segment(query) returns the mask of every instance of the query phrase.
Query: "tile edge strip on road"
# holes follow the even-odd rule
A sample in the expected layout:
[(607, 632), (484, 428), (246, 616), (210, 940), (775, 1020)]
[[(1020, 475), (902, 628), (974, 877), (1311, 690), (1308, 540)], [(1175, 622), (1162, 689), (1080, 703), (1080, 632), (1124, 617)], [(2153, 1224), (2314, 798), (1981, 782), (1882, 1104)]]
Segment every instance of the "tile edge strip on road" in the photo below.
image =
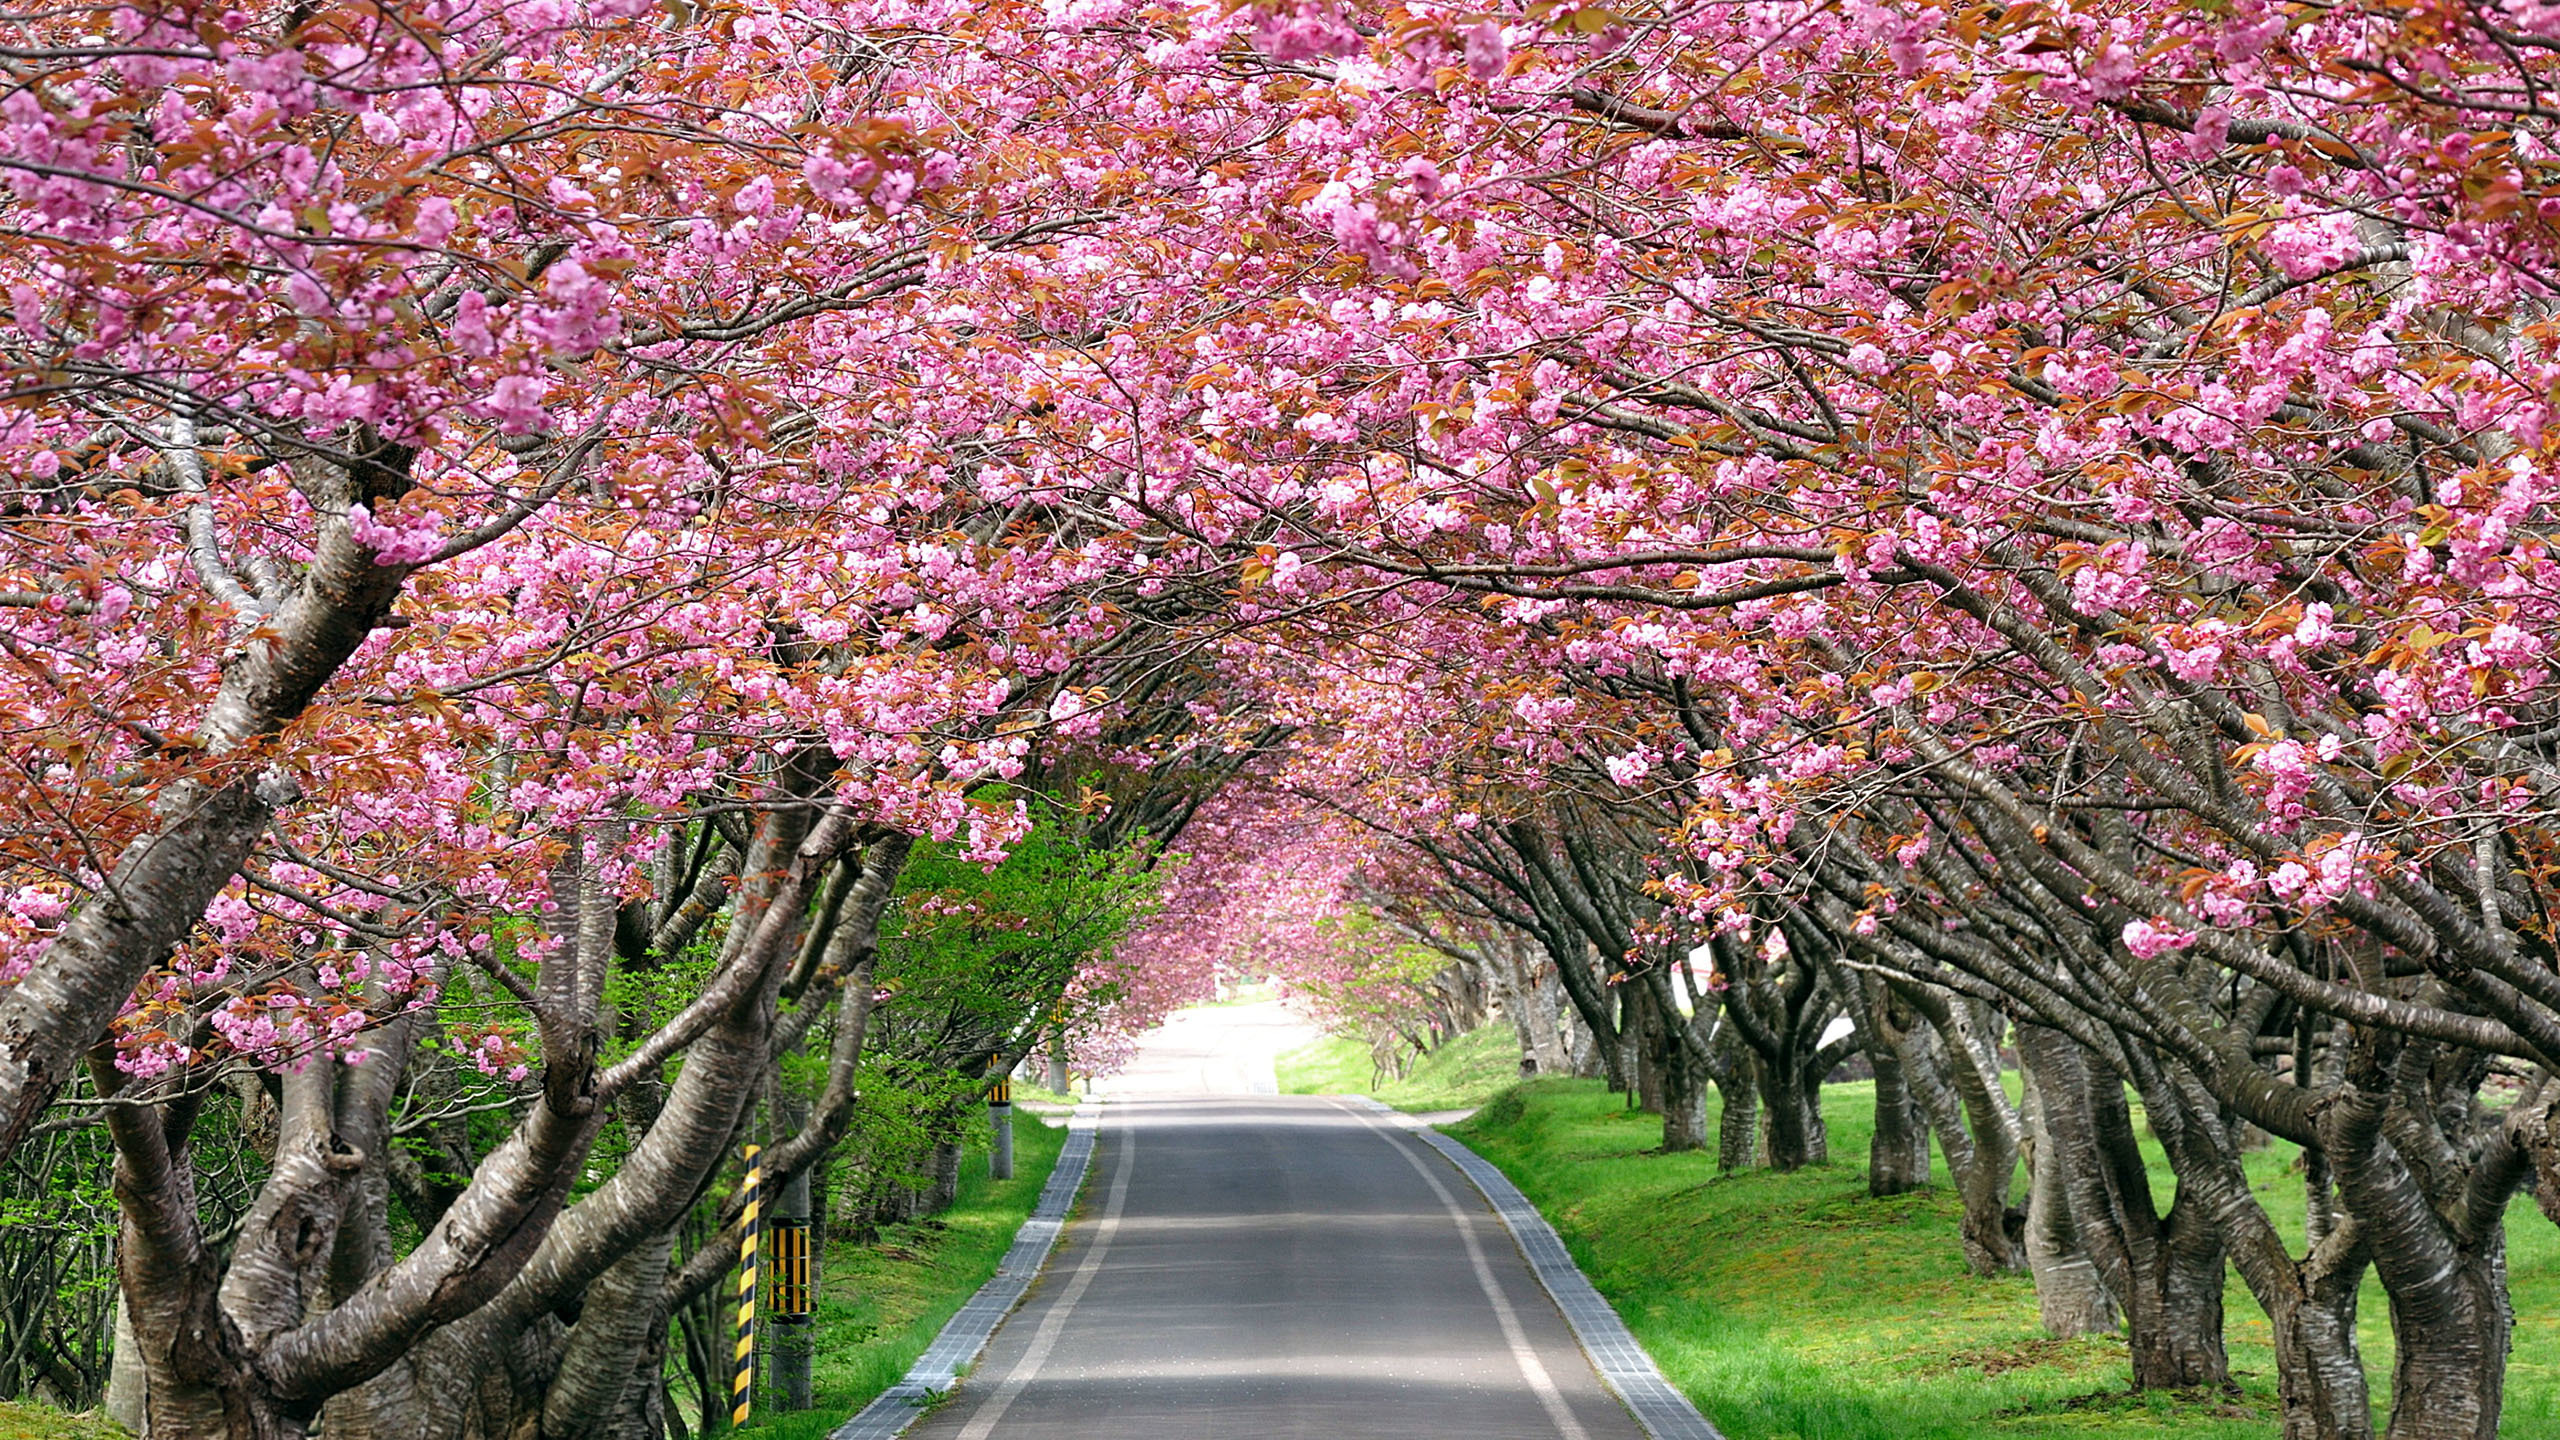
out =
[(961, 1369), (976, 1361), (999, 1324), (1012, 1312), (1048, 1259), (1091, 1163), (1100, 1119), (1100, 1106), (1090, 1102), (1078, 1106), (1069, 1120), (1070, 1133), (1034, 1208), (1019, 1230), (994, 1275), (963, 1305), (901, 1379), (836, 1430), (829, 1440), (892, 1440), (923, 1416), (934, 1396), (951, 1389)]
[(1673, 1388), (1606, 1299), (1599, 1294), (1546, 1220), (1507, 1176), (1459, 1141), (1370, 1097), (1345, 1097), (1387, 1116), (1443, 1155), (1475, 1185), (1510, 1232), (1534, 1274), (1558, 1306), (1599, 1374), (1654, 1440), (1725, 1440), (1686, 1396)]

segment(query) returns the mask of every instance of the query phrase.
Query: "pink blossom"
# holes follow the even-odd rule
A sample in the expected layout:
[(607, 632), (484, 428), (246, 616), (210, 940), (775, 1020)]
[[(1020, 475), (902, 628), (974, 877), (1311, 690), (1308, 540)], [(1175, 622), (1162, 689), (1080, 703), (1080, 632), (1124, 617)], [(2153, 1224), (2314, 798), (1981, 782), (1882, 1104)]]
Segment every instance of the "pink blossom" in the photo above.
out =
[(2122, 938), (2127, 950), (2138, 958), (2151, 961), (2163, 954), (2186, 949), (2195, 943), (2196, 935), (2145, 919), (2129, 921), (2123, 928)]

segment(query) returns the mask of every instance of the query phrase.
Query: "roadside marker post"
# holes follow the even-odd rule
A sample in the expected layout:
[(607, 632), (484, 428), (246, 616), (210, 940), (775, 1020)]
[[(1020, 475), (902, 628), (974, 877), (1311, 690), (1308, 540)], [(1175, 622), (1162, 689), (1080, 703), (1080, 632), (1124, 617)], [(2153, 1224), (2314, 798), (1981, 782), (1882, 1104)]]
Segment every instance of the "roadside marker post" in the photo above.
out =
[(809, 1233), (806, 1223), (778, 1217), (771, 1228), (769, 1268), (771, 1272), (771, 1297), (765, 1308), (768, 1318), (777, 1323), (806, 1323), (812, 1313)]
[(754, 1338), (757, 1286), (761, 1166), (758, 1162), (760, 1147), (749, 1143), (743, 1150), (746, 1168), (741, 1191), (743, 1206), (733, 1380), (733, 1427), (743, 1426), (750, 1416), (755, 1369)]
[(990, 1177), (1000, 1180), (1011, 1179), (1014, 1173), (1014, 1144), (1010, 1090), (1010, 1066), (999, 1052), (989, 1060), (990, 1087), (988, 1093), (988, 1109), (993, 1135), (990, 1160)]
[(813, 1404), (812, 1367), (814, 1345), (810, 1231), (804, 1196), (799, 1214), (793, 1214), (791, 1186), (787, 1186), (770, 1222), (764, 1311), (772, 1328), (768, 1342), (769, 1400), (785, 1413), (806, 1410)]
[[(769, 1326), (764, 1364), (767, 1402), (786, 1414), (806, 1410), (813, 1404), (814, 1301), (812, 1224), (815, 1220), (810, 1167), (805, 1165), (779, 1186), (766, 1219), (763, 1310)], [(806, 1123), (806, 1105), (786, 1094), (778, 1099), (777, 1118), (795, 1131)]]

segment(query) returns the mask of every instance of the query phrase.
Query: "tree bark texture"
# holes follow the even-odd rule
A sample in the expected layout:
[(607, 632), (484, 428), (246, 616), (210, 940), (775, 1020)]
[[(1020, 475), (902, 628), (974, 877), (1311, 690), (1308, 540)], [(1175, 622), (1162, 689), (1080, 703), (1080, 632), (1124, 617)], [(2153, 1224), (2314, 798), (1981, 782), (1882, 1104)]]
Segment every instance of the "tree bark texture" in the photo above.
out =
[(2033, 1069), (2027, 1069), (2024, 1114), (2030, 1175), (2024, 1248), (2037, 1293), (2040, 1321), (2048, 1334), (2058, 1339), (2118, 1330), (2118, 1305), (2080, 1239), (2071, 1210), (2061, 1156), (2048, 1133)]
[(1853, 983), (1858, 1003), (1851, 1013), (1857, 1018), (1859, 1041), (1874, 1070), (1874, 1109), (1869, 1162), (1869, 1194), (1877, 1199), (1923, 1190), (1930, 1182), (1930, 1136), (1907, 1081), (1901, 1047), (1892, 1040), (1910, 1028), (1886, 1013), (1896, 1002), (1883, 982), (1868, 978)]
[(1716, 1082), (1722, 1099), (1718, 1141), (1718, 1172), (1729, 1175), (1756, 1166), (1760, 1160), (1759, 1092), (1751, 1058), (1746, 1050), (1735, 1057), (1735, 1070)]
[(2075, 1228), (2125, 1315), (2135, 1389), (2186, 1389), (2227, 1384), (2230, 1372), (2223, 1337), (2224, 1248), (2220, 1232), (2195, 1204), (2174, 1201), (2165, 1217), (2156, 1208), (2121, 1083), (2112, 1073), (2092, 1066), (2076, 1042), (2046, 1027), (2029, 1025), (2019, 1029), (2021, 1051), (2034, 1067), (2048, 1136), (2064, 1171)]
[[(2462, 1061), (2441, 1055), (2433, 1042), (2403, 1042), (2395, 1035), (2360, 1032), (2345, 1064), (2344, 1086), (2322, 1117), (2322, 1132), (2346, 1220), (2360, 1231), (2388, 1297), (2395, 1349), (2389, 1440), (2490, 1440), (2497, 1432), (2513, 1320), (2506, 1287), (2503, 1217), (2506, 1202), (2530, 1172), (2528, 1154), (2516, 1138), (2518, 1122), (2532, 1123), (2531, 1109), (2492, 1132), (2477, 1159), (2465, 1166), (2446, 1132), (2468, 1129), (2465, 1107), (2477, 1081), (2450, 1087), (2429, 1083)], [(2451, 1128), (2444, 1125), (2436, 1107), (2451, 1088), (2457, 1114)]]

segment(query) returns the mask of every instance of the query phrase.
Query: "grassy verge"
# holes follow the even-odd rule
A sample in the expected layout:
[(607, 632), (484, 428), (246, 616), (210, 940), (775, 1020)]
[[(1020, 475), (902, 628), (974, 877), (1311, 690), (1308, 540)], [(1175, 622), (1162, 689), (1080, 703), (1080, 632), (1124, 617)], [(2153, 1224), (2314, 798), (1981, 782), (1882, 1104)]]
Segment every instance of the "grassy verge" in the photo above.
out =
[(811, 1411), (785, 1415), (761, 1410), (743, 1433), (775, 1440), (820, 1440), (903, 1376), (953, 1314), (990, 1278), (1037, 1199), (1064, 1143), (1065, 1128), (1016, 1111), (1016, 1178), (1000, 1182), (989, 1179), (983, 1154), (966, 1157), (957, 1201), (951, 1209), (926, 1221), (891, 1228), (875, 1246), (832, 1245), (820, 1280), (813, 1380), (817, 1403)]
[[(1881, 1202), (1866, 1197), (1864, 1163), (1871, 1121), (1871, 1087), (1848, 1083), (1824, 1089), (1834, 1164), (1784, 1176), (1761, 1172), (1718, 1178), (1711, 1155), (1658, 1155), (1659, 1118), (1630, 1111), (1593, 1081), (1547, 1080), (1517, 1087), (1451, 1130), (1513, 1177), (1562, 1234), (1571, 1251), (1672, 1379), (1728, 1434), (1753, 1440), (1964, 1440), (1985, 1435), (2033, 1440), (2271, 1440), (2276, 1434), (2273, 1361), (2265, 1319), (2235, 1277), (2225, 1307), (2237, 1393), (2185, 1397), (2128, 1394), (2122, 1341), (2109, 1336), (2059, 1344), (2042, 1336), (2028, 1278), (1976, 1279), (1964, 1269), (1957, 1243), (1958, 1204), (1945, 1187)], [(2502, 1438), (2560, 1440), (2560, 1234), (2526, 1202), (2510, 1214), (2510, 1269), (2518, 1322)], [(2252, 1177), (2267, 1207), (2298, 1236), (2302, 1206), (2291, 1146), (2254, 1154)], [(2384, 1298), (2368, 1281), (2362, 1338), (2378, 1402), (2387, 1396), (2390, 1353)]]
[(96, 1412), (73, 1415), (29, 1401), (0, 1400), (0, 1436), (8, 1440), (124, 1440), (130, 1433)]
[(1485, 1026), (1461, 1036), (1418, 1060), (1404, 1078), (1377, 1077), (1365, 1042), (1329, 1035), (1275, 1058), (1279, 1090), (1291, 1094), (1369, 1094), (1398, 1109), (1413, 1112), (1473, 1108), (1517, 1082), (1520, 1051), (1514, 1030), (1506, 1023)]

